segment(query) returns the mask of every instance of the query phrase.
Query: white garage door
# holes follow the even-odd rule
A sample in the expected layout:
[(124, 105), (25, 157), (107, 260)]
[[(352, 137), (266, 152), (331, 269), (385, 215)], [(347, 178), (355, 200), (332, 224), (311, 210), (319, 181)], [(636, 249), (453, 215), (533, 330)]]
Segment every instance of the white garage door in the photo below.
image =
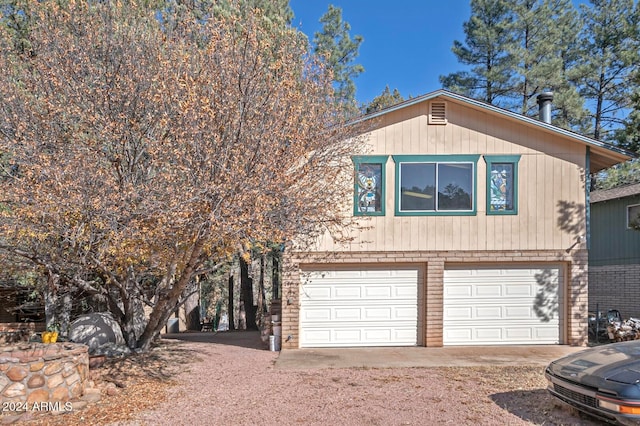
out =
[(444, 296), (443, 341), (444, 345), (528, 344), (558, 344), (563, 323), (562, 300), (562, 268), (556, 265), (546, 267), (500, 268), (477, 268), (473, 269), (447, 268), (444, 275)]
[(412, 346), (417, 344), (417, 293), (418, 271), (414, 269), (372, 269), (360, 270), (335, 269), (327, 270), (303, 271), (300, 290), (301, 305), (300, 316), (300, 347), (342, 347), (365, 346)]

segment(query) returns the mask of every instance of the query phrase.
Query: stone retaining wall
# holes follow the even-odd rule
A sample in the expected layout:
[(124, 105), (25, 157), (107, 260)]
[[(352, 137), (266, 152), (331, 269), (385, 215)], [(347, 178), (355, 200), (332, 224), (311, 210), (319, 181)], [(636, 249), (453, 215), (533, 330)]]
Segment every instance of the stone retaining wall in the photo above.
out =
[(0, 402), (5, 406), (15, 406), (17, 410), (24, 410), (38, 403), (64, 403), (83, 395), (89, 375), (89, 363), (88, 346), (80, 344), (64, 342), (51, 344), (33, 343), (25, 343), (12, 346), (0, 347)]

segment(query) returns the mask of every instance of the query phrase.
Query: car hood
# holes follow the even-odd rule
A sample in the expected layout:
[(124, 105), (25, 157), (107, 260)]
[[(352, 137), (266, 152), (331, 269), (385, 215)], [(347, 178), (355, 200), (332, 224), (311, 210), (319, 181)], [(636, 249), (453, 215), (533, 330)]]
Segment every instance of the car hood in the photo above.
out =
[(600, 346), (584, 350), (552, 362), (548, 368), (549, 373), (557, 377), (597, 389), (615, 393), (622, 398), (629, 398), (640, 399), (640, 341), (631, 341)]

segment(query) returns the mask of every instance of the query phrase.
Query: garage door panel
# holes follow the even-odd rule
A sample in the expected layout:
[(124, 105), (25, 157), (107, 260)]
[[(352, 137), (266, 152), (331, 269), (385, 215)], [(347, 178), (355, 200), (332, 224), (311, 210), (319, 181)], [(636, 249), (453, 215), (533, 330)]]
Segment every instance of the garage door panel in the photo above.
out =
[(417, 320), (417, 306), (408, 306), (404, 307), (400, 306), (393, 308), (392, 315), (393, 319), (401, 320), (406, 321), (412, 321), (415, 323)]
[(473, 287), (469, 284), (459, 284), (455, 285), (445, 286), (444, 291), (444, 296), (451, 299), (458, 298), (468, 298), (473, 296)]
[(333, 308), (333, 314), (330, 319), (333, 319), (339, 321), (358, 321), (362, 318), (362, 314), (361, 309), (357, 308)]
[(508, 297), (531, 297), (536, 293), (533, 293), (534, 287), (528, 283), (522, 283), (518, 284), (508, 284), (504, 285), (504, 295)]
[(416, 283), (408, 283), (410, 284), (398, 285), (393, 288), (393, 297), (396, 299), (401, 300), (399, 299), (411, 300), (413, 301), (416, 297)]
[(348, 270), (322, 271), (302, 274), (301, 285), (300, 335), (300, 347), (395, 346), (414, 346), (417, 341), (417, 287), (418, 273), (417, 269), (378, 269), (355, 271)]
[(318, 308), (308, 309), (301, 311), (300, 316), (302, 321), (307, 322), (322, 322), (330, 320), (332, 316), (332, 309), (327, 307), (325, 308)]
[(389, 285), (376, 286), (370, 285), (372, 286), (367, 286), (363, 288), (363, 297), (370, 299), (381, 299), (379, 298), (388, 299), (391, 297), (393, 291)]
[(331, 340), (331, 330), (323, 329), (308, 329), (310, 330), (305, 330), (304, 335), (305, 340), (311, 344), (319, 342), (325, 342)]
[(529, 305), (523, 306), (508, 306), (504, 307), (504, 319), (536, 319), (536, 316), (533, 307)]
[(471, 331), (474, 335), (474, 340), (479, 341), (484, 343), (499, 340), (503, 340), (503, 329), (500, 327), (496, 327), (494, 328), (477, 328)]
[(388, 342), (392, 340), (393, 333), (390, 329), (386, 328), (387, 329), (367, 329), (363, 330), (365, 341), (372, 343)]
[(473, 336), (472, 335), (472, 330), (468, 328), (450, 328), (445, 329), (443, 333), (443, 337), (444, 341), (471, 341)]
[(392, 308), (363, 308), (363, 315), (365, 320), (373, 320), (377, 321), (382, 320), (392, 320)]
[[(560, 267), (554, 265), (541, 268), (499, 268), (445, 269), (443, 312), (443, 340), (445, 345), (502, 344), (555, 344), (559, 343), (561, 326), (559, 310), (562, 305), (562, 276)], [(538, 315), (535, 305), (540, 303), (539, 294), (547, 294), (543, 302), (546, 315)]]
[(474, 317), (479, 320), (484, 319), (488, 319), (503, 318), (503, 310), (502, 306), (485, 306), (483, 307), (474, 307), (475, 313)]
[(332, 298), (331, 291), (331, 287), (316, 287), (312, 288), (305, 288), (301, 295), (301, 299), (329, 300)]
[(489, 285), (476, 286), (474, 292), (476, 297), (484, 298), (488, 297), (490, 298), (501, 297), (503, 293), (503, 287), (500, 285), (495, 285), (487, 284)]
[(556, 328), (554, 327), (537, 327), (534, 331), (537, 339), (551, 341), (555, 339), (557, 335)]
[(454, 319), (460, 320), (471, 319), (473, 318), (473, 311), (472, 307), (445, 307), (444, 312), (444, 317)]
[(363, 329), (341, 329), (337, 330), (333, 329), (334, 330), (327, 330), (328, 334), (330, 338), (323, 341), (318, 341), (315, 343), (319, 346), (322, 346), (326, 344), (326, 342), (331, 341), (339, 345), (342, 344), (347, 344), (350, 342), (359, 342), (363, 340)]
[(505, 328), (505, 336), (507, 340), (514, 341), (520, 341), (524, 340), (528, 341), (533, 339), (533, 330), (528, 327), (516, 328), (518, 327), (511, 327), (509, 328)]
[(348, 300), (357, 299), (362, 297), (362, 289), (358, 286), (353, 286), (348, 285), (344, 286), (338, 287), (333, 287), (333, 294), (329, 293), (330, 300)]

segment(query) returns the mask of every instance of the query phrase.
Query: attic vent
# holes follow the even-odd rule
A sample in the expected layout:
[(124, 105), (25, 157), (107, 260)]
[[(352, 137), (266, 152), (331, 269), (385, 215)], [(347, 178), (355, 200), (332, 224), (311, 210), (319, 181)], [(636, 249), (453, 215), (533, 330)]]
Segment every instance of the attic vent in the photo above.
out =
[(429, 119), (428, 120), (429, 124), (447, 124), (446, 109), (446, 102), (442, 101), (435, 101), (430, 103)]

